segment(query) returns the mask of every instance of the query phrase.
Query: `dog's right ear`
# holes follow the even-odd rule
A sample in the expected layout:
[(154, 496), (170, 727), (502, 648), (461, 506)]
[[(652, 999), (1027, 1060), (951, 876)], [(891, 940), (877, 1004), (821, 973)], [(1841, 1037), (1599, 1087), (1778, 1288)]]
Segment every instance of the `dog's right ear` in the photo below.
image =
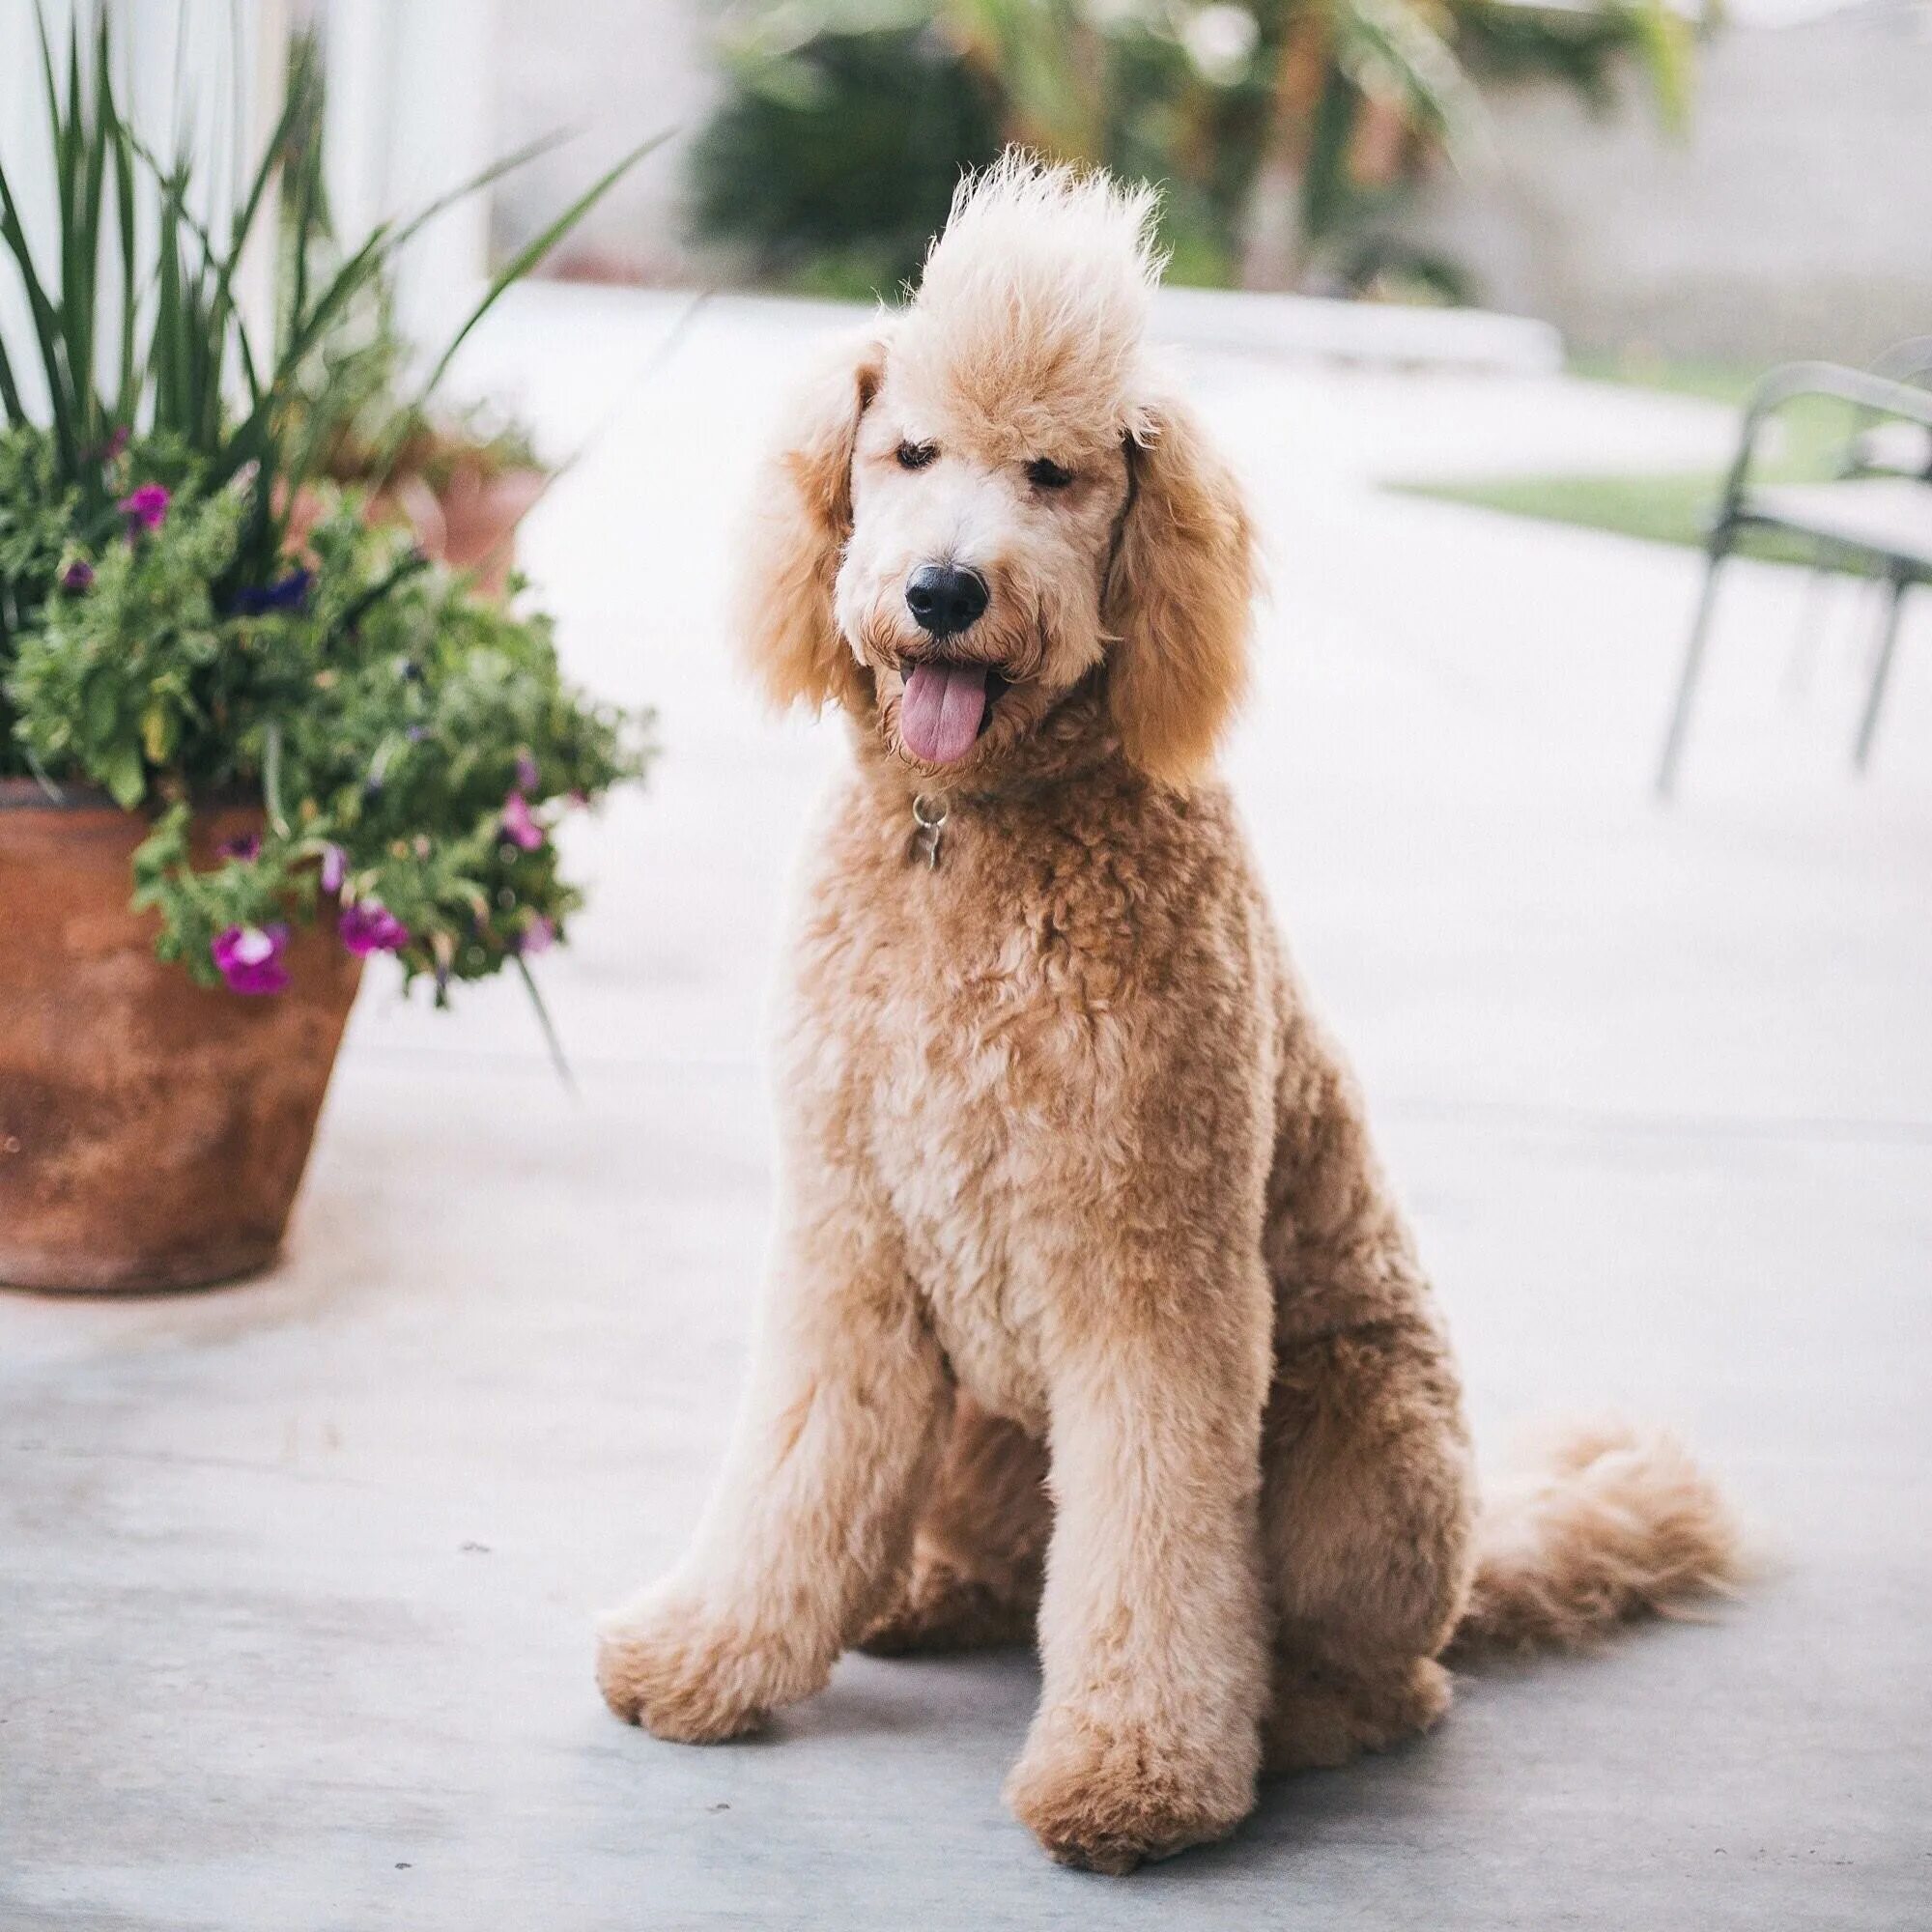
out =
[(804, 703), (817, 709), (833, 698), (853, 709), (862, 709), (869, 697), (866, 675), (837, 628), (833, 601), (836, 578), (852, 525), (851, 469), (859, 421), (883, 379), (885, 343), (876, 327), (860, 339), (847, 341), (799, 395), (792, 419), (760, 470), (740, 596), (737, 630), (747, 664), (774, 705)]

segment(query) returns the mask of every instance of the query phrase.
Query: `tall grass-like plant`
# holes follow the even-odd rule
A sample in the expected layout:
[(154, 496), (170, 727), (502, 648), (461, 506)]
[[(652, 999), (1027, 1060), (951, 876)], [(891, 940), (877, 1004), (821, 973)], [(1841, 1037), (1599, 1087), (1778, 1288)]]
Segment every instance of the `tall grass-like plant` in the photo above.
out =
[[(42, 19), (39, 42), (55, 186), (52, 248), (37, 251), (13, 186), (0, 166), (0, 263), (10, 263), (24, 296), (30, 325), (22, 343), (0, 340), (0, 408), (10, 428), (34, 421), (20, 377), (31, 359), (45, 398), (39, 419), (50, 436), (53, 489), (71, 497), (80, 539), (97, 540), (116, 524), (110, 467), (129, 436), (149, 440), (211, 492), (241, 482), (249, 502), (242, 540), (217, 596), (267, 586), (279, 571), (291, 515), (335, 427), (325, 412), (299, 408), (302, 369), (359, 297), (376, 289), (401, 250), (435, 217), (551, 146), (543, 140), (498, 160), (406, 218), (383, 222), (345, 253), (330, 246), (319, 141), (293, 138), (319, 119), (321, 72), (312, 43), (300, 43), (278, 117), (234, 207), (212, 226), (195, 217), (196, 163), (185, 150), (163, 159), (137, 135), (114, 89), (112, 37), (103, 12), (89, 35), (76, 20), (58, 60)], [(509, 287), (528, 273), (662, 137), (639, 142), (498, 271), (434, 364), (422, 393), (435, 388), (463, 342)], [(276, 248), (283, 275), (269, 341), (253, 341), (239, 297), (242, 262), (256, 239)], [(6, 575), (6, 529), (0, 525), (0, 658), (49, 586)], [(156, 202), (153, 238), (141, 236), (143, 188)], [(266, 234), (277, 203), (284, 213), (280, 238)], [(0, 709), (0, 769), (5, 769), (6, 714)]]

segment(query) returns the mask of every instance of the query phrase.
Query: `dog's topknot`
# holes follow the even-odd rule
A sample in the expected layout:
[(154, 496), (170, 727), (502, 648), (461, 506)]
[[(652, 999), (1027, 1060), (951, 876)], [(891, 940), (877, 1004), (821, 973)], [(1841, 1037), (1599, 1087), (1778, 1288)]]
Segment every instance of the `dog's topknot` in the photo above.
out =
[(1141, 360), (1150, 298), (1164, 267), (1153, 233), (1158, 195), (1150, 185), (1123, 186), (1102, 172), (1049, 165), (1017, 148), (956, 189), (947, 226), (930, 249), (914, 300), (894, 336), (894, 360), (915, 383), (1036, 443), (1074, 422), (1097, 438), (1147, 437), (1150, 428), (1141, 400)]

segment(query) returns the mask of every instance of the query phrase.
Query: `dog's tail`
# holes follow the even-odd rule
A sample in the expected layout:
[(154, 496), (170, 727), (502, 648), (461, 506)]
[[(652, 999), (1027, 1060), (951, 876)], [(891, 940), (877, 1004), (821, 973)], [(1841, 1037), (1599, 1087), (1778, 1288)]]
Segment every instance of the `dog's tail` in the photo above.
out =
[(1616, 1624), (1647, 1613), (1677, 1614), (1695, 1596), (1728, 1590), (1743, 1575), (1742, 1542), (1736, 1522), (1715, 1485), (1675, 1438), (1663, 1433), (1642, 1434), (1617, 1424), (1572, 1430), (1549, 1446), (1538, 1467), (1500, 1487), (1486, 1500), (1476, 1533), (1477, 1564), (1468, 1607), (1454, 1638), (1458, 1648), (1586, 1647)]

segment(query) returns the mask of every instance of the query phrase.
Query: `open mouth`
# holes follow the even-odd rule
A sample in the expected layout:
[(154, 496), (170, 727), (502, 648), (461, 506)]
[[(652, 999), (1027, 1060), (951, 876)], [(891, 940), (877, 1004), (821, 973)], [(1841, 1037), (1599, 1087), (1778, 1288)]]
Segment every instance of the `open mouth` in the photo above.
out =
[(998, 701), (1010, 685), (1003, 673), (985, 664), (924, 659), (907, 668), (899, 714), (899, 734), (908, 751), (923, 764), (947, 765), (963, 758), (990, 724)]

